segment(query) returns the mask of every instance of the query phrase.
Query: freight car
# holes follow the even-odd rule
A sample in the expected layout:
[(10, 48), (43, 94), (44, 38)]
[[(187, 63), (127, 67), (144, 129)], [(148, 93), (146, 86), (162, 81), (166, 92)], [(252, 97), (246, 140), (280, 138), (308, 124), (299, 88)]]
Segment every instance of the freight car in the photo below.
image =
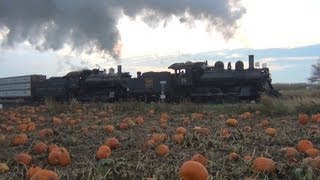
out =
[(0, 78), (0, 99), (3, 101), (17, 101), (25, 99), (33, 99), (37, 97), (37, 93), (36, 92), (39, 84), (47, 79), (45, 75), (27, 75), (25, 76), (20, 76), (12, 77)]
[[(110, 68), (108, 74), (105, 69), (102, 71), (98, 69), (75, 71), (69, 73), (62, 77), (53, 77), (46, 80), (44, 75), (30, 76), (31, 80), (25, 81), (31, 85), (22, 85), (22, 89), (17, 88), (20, 81), (14, 80), (19, 77), (0, 80), (0, 99), (2, 93), (7, 98), (19, 97), (14, 94), (16, 89), (22, 90), (27, 87), (28, 91), (24, 97), (30, 97), (33, 99), (41, 99), (47, 97), (51, 97), (66, 100), (64, 99), (76, 98), (82, 101), (88, 101), (95, 100), (112, 102), (116, 101), (134, 99), (147, 102), (154, 101), (179, 102), (183, 101), (202, 102), (216, 102), (249, 100), (250, 101), (259, 101), (262, 93), (265, 92), (269, 95), (277, 96), (281, 95), (272, 87), (269, 69), (265, 67), (259, 68), (254, 68), (254, 56), (249, 54), (249, 66), (246, 70), (242, 61), (236, 62), (233, 70), (229, 62), (226, 69), (222, 61), (217, 61), (213, 66), (209, 66), (207, 62), (195, 62), (175, 63), (168, 67), (174, 72), (144, 72), (146, 73), (137, 72), (137, 77), (133, 78), (128, 72), (122, 72), (121, 66), (118, 66), (118, 71), (116, 74), (114, 69)], [(10, 83), (13, 84), (11, 89)], [(22, 92), (19, 91), (21, 97)]]

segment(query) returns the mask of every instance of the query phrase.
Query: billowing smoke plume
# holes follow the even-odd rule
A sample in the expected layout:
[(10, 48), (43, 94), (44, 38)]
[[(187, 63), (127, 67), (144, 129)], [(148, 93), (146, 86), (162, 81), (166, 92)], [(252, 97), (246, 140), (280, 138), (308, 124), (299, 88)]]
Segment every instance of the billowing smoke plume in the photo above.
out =
[(120, 57), (121, 49), (121, 42), (119, 32), (116, 26), (120, 18), (124, 15), (134, 18), (138, 16), (142, 16), (144, 21), (150, 26), (157, 25), (162, 20), (169, 20), (174, 16), (180, 18), (180, 23), (191, 23), (195, 20), (205, 20), (209, 22), (210, 26), (221, 32), (227, 38), (231, 37), (236, 27), (236, 22), (242, 15), (245, 11), (243, 7), (239, 5), (239, 0), (0, 0), (0, 30), (7, 32), (2, 42), (2, 46), (13, 47), (17, 44), (24, 42), (28, 42), (34, 47), (39, 50), (59, 50), (63, 48), (67, 45), (75, 52), (83, 53), (98, 52), (102, 54), (108, 54), (116, 58)]

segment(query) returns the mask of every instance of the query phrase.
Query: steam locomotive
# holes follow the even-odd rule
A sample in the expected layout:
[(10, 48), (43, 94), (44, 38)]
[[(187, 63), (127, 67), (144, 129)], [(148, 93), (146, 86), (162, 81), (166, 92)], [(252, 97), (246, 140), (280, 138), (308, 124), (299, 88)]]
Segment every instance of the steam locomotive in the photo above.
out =
[(262, 93), (266, 93), (272, 96), (280, 96), (279, 92), (274, 89), (271, 83), (271, 79), (269, 69), (265, 67), (259, 68), (254, 68), (254, 56), (249, 54), (249, 67), (245, 70), (243, 61), (237, 61), (233, 70), (229, 61), (226, 69), (223, 62), (217, 61), (213, 66), (209, 66), (207, 62), (195, 62), (175, 63), (169, 66), (173, 73), (169, 72), (137, 72), (137, 77), (133, 77), (127, 72), (122, 72), (122, 68), (119, 64), (117, 73), (112, 67), (107, 74), (106, 70), (101, 71), (99, 69), (76, 71), (71, 72), (62, 77), (52, 77), (48, 79), (42, 75), (36, 75), (7, 78), (0, 78), (0, 99), (20, 98), (41, 99), (46, 97), (50, 97), (58, 99), (66, 99), (75, 98), (81, 101), (90, 101), (95, 100), (113, 102), (133, 99), (148, 102), (154, 101), (177, 102), (185, 101), (198, 102), (216, 102), (249, 100), (250, 101), (259, 101)]

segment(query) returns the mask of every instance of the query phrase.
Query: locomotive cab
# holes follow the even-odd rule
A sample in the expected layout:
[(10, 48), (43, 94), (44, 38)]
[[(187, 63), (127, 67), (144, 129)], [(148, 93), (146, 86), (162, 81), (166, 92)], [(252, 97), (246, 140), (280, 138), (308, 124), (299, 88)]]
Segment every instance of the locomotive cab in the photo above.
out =
[(207, 67), (208, 67), (207, 62), (191, 62), (189, 61), (185, 63), (176, 63), (169, 66), (169, 69), (173, 69), (174, 71), (173, 79), (174, 79), (176, 85), (183, 86), (189, 86), (194, 84), (199, 80), (201, 76), (204, 72)]

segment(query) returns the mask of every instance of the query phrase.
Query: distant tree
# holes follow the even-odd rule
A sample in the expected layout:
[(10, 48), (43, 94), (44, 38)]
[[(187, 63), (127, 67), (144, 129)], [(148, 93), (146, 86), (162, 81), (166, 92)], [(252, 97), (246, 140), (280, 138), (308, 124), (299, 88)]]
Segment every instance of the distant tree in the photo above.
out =
[(320, 83), (320, 59), (318, 59), (316, 64), (313, 64), (312, 66), (311, 77), (307, 79), (312, 83)]

